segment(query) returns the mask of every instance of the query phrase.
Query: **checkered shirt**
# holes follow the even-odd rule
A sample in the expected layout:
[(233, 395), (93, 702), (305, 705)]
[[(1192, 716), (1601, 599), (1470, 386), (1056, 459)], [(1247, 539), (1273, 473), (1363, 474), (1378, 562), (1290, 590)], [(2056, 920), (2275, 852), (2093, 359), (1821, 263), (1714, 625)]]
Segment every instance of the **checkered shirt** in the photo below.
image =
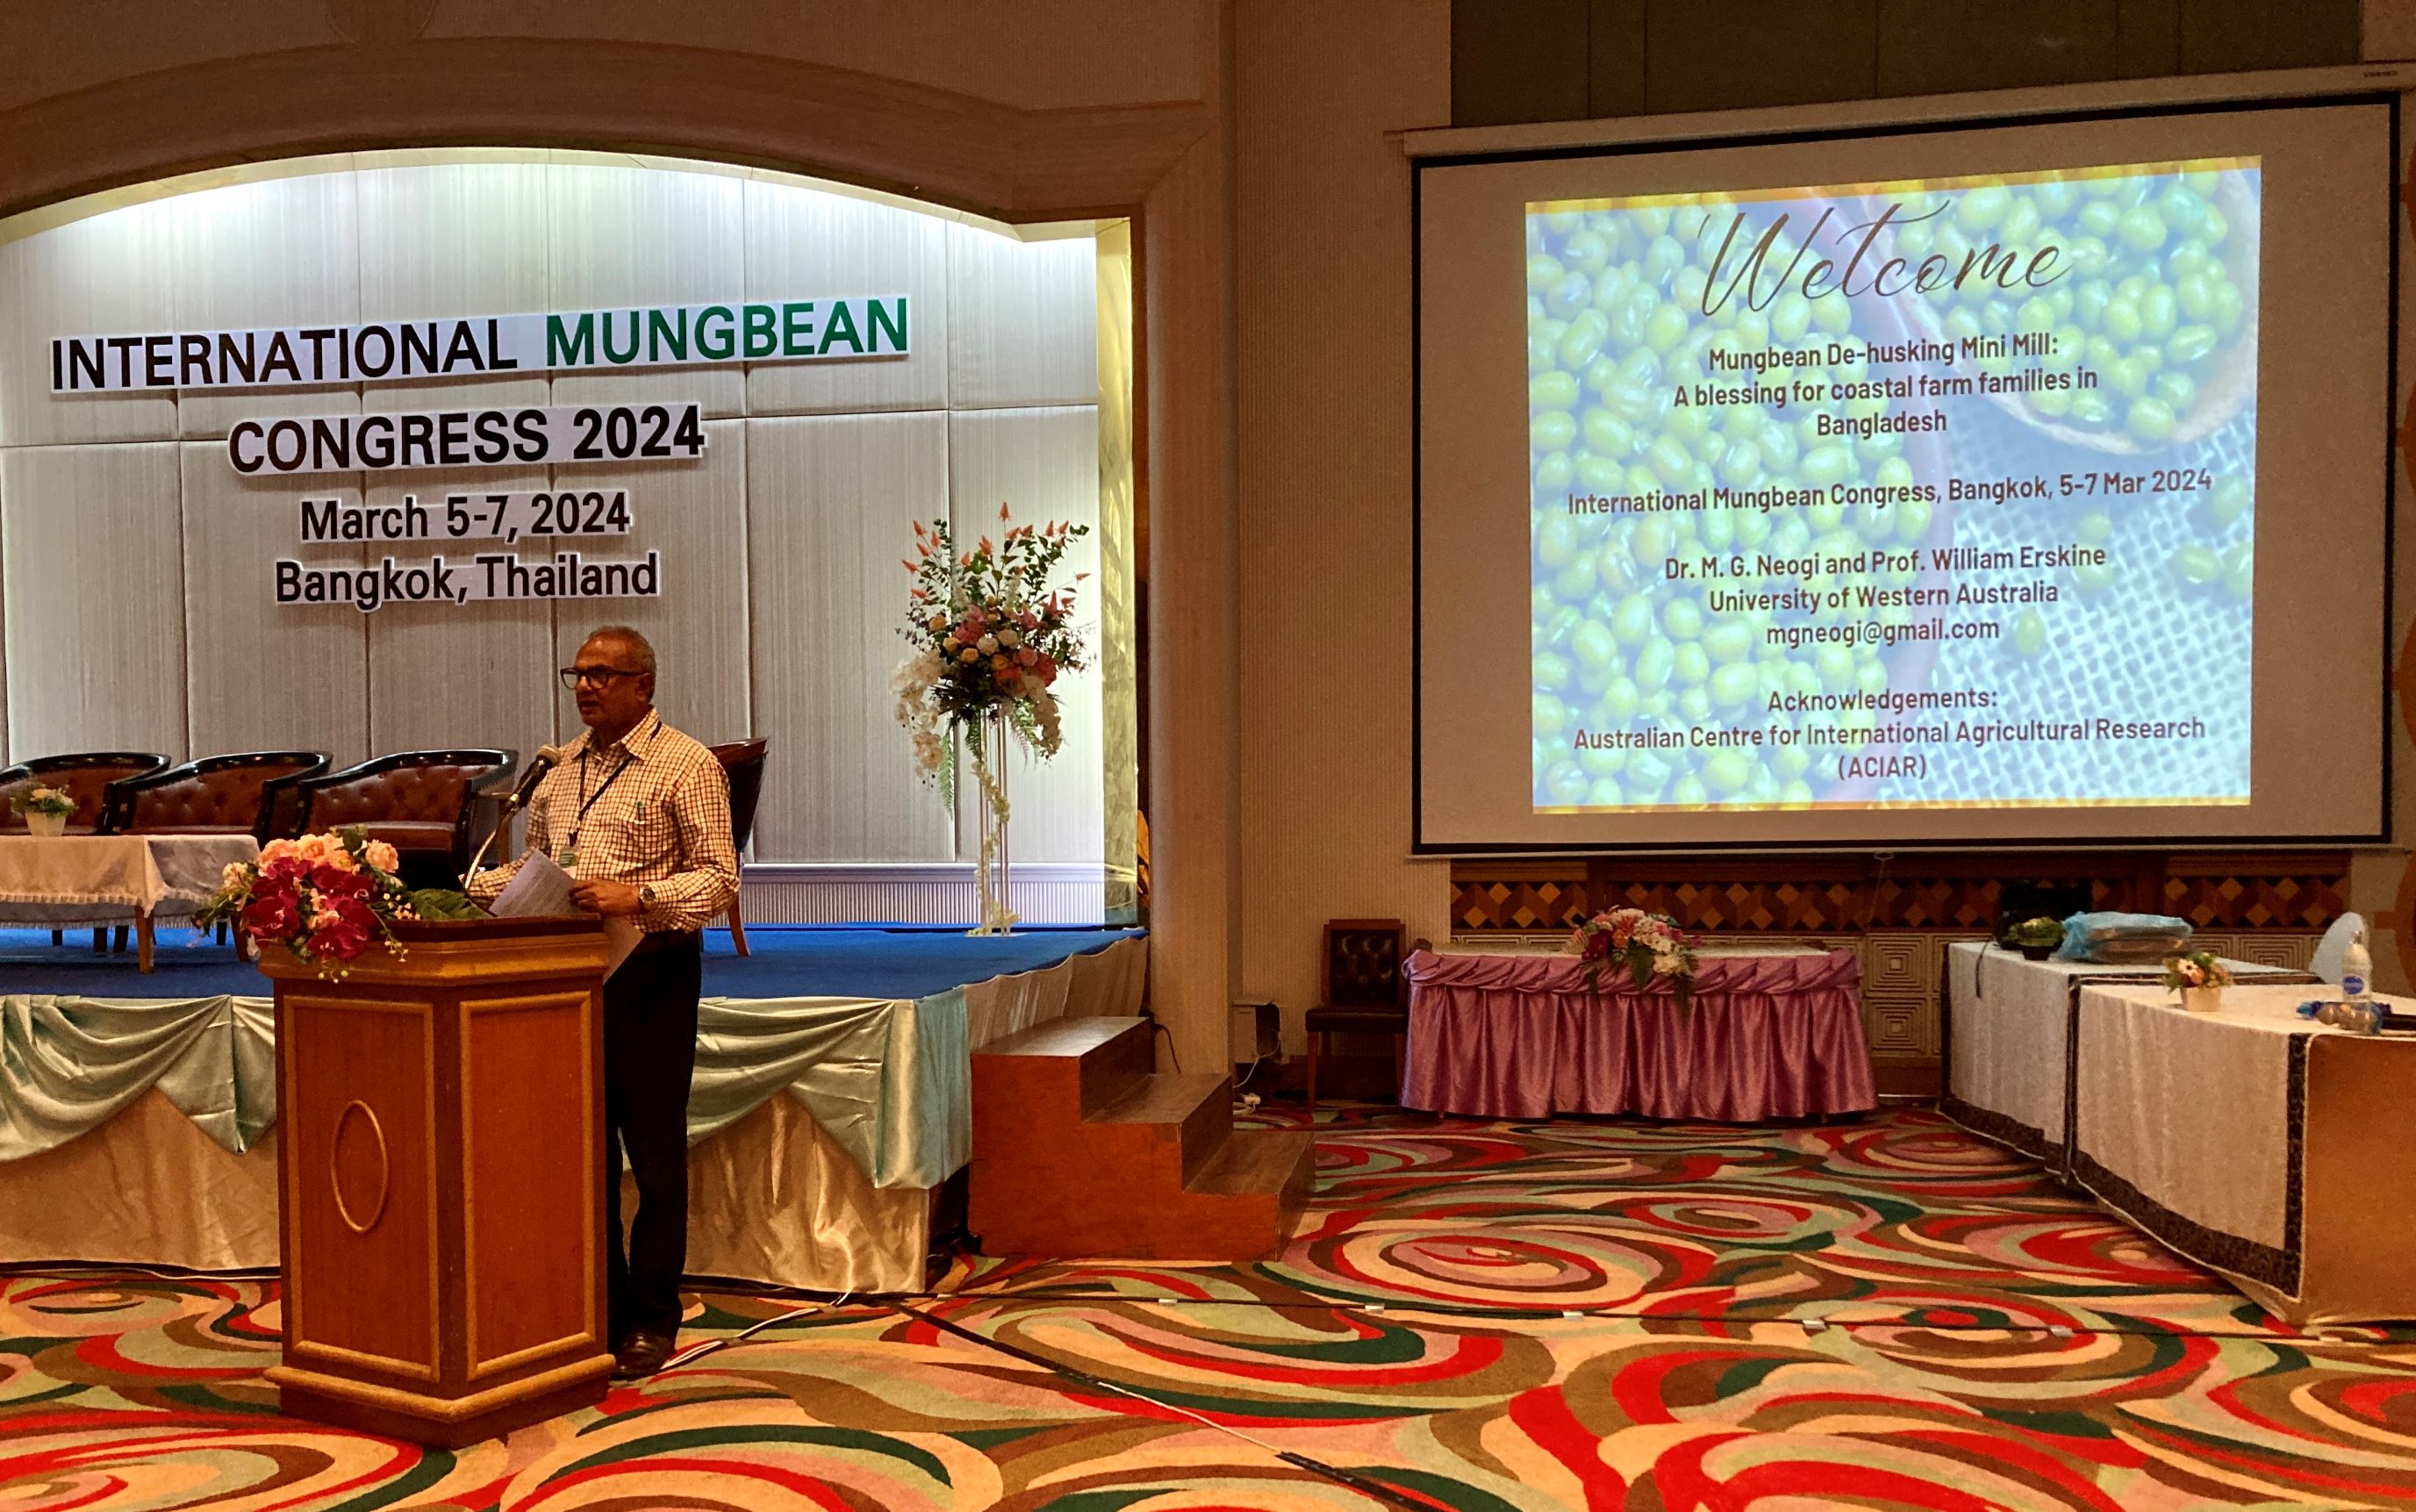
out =
[[(528, 849), (559, 857), (576, 837), (575, 863), (567, 868), (577, 879), (651, 885), (657, 900), (640, 913), (639, 922), (648, 932), (701, 930), (731, 902), (738, 889), (738, 862), (732, 836), (727, 776), (709, 748), (650, 712), (640, 724), (608, 748), (591, 749), (593, 734), (584, 731), (537, 786), (528, 806)], [(521, 864), (518, 860), (476, 874), (467, 885), (471, 897), (491, 900)]]

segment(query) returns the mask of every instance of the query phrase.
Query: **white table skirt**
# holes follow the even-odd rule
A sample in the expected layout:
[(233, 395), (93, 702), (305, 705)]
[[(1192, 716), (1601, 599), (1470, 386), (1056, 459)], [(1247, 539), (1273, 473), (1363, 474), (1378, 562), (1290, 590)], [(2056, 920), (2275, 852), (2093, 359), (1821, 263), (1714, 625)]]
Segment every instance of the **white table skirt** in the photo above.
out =
[(157, 835), (38, 837), (0, 835), (0, 922), (54, 927), (125, 922), (143, 914), (155, 917), (190, 915), (218, 890), (227, 864), (255, 860), (259, 847), (249, 834)]
[[(2162, 988), (2091, 986), (2082, 990), (2071, 1168), (2075, 1181), (2126, 1219), (2187, 1257), (2227, 1276), (2267, 1309), (2297, 1325), (2416, 1319), (2416, 1168), (2407, 1155), (2416, 1144), (2416, 1037), (2360, 1036), (2297, 1018), (2294, 1005), (2328, 988), (2236, 985), (2225, 990), (2218, 1013), (2188, 1013)], [(2416, 1003), (2392, 1000), (2403, 1014)]]
[[(1966, 941), (1949, 946), (1945, 1084), (1940, 1109), (1963, 1126), (2042, 1161), (2059, 1174), (2068, 1174), (2075, 1051), (2070, 1030), (2088, 987), (2161, 982), (2162, 963), (2131, 965), (2050, 960), (2032, 961), (1988, 943)], [(2240, 979), (2310, 982), (2313, 977), (2288, 969), (2235, 960), (2226, 963)]]

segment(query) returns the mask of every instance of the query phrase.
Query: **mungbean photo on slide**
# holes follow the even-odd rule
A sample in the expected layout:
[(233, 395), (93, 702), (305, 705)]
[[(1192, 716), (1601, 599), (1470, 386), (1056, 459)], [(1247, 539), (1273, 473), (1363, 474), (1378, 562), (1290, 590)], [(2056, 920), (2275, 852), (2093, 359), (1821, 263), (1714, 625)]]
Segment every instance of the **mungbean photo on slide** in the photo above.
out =
[(1526, 216), (1532, 556), (1533, 804), (1538, 812), (2247, 803), (2254, 566), (2259, 160), (2231, 158), (1876, 184), (1529, 204)]

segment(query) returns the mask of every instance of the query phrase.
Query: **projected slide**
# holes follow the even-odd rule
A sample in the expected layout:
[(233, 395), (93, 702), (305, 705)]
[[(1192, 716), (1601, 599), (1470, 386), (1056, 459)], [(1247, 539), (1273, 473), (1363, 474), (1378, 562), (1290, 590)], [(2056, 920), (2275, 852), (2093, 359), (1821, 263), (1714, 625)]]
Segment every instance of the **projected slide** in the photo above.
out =
[(2246, 804), (2250, 801), (2260, 162), (2240, 159), (2073, 167), (2061, 173), (1527, 204), (1533, 809), (1544, 811)]

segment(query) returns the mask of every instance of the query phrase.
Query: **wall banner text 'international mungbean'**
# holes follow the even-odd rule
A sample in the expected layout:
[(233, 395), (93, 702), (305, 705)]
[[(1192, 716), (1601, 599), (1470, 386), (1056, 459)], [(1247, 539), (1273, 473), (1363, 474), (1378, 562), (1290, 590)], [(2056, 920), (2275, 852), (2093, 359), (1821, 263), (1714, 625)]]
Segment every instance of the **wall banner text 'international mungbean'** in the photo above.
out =
[[(54, 397), (393, 383), (681, 366), (905, 358), (910, 349), (909, 297), (896, 295), (702, 304), (276, 328), (61, 337), (50, 342), (51, 386)], [(228, 463), (245, 476), (701, 459), (706, 446), (701, 401), (526, 405), (237, 419), (228, 430)], [(571, 550), (531, 561), (499, 549), (463, 559), (384, 557), (365, 567), (279, 558), (272, 567), (275, 602), (294, 606), (347, 603), (367, 613), (389, 603), (659, 597), (663, 573), (659, 550), (636, 560), (589, 561)], [(487, 540), (629, 534), (628, 491), (565, 491), (446, 493), (437, 510), (406, 492), (400, 503), (349, 505), (334, 498), (302, 501), (301, 540)]]

